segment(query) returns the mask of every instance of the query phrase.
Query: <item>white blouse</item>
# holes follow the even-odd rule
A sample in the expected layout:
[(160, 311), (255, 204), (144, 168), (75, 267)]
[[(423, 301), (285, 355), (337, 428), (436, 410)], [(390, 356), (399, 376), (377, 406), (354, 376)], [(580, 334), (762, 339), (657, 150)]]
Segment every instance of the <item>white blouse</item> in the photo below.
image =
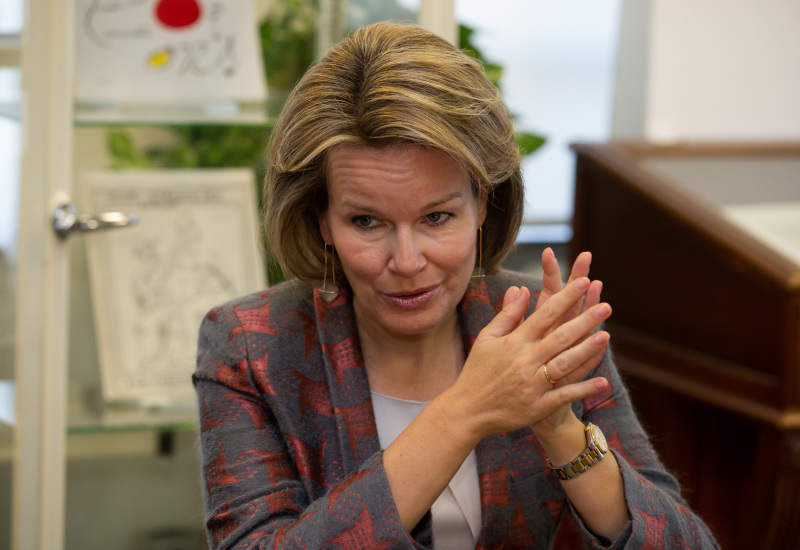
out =
[[(446, 488), (434, 503), (431, 509), (432, 514), (434, 543), (437, 550), (458, 550), (475, 547), (480, 533), (481, 524), (480, 493), (476, 455), (473, 449)], [(420, 413), (429, 403), (404, 400), (371, 392), (373, 405), (381, 448), (386, 449), (396, 438)]]

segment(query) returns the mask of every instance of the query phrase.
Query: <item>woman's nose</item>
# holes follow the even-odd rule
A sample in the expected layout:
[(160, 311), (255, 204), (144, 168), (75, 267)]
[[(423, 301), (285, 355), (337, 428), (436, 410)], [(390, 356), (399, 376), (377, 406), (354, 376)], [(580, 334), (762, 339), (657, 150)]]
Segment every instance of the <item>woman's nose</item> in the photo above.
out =
[(426, 261), (425, 257), (420, 248), (418, 240), (410, 229), (401, 228), (396, 231), (396, 236), (391, 256), (389, 260), (389, 269), (398, 274), (405, 277), (411, 277), (415, 275), (424, 268)]

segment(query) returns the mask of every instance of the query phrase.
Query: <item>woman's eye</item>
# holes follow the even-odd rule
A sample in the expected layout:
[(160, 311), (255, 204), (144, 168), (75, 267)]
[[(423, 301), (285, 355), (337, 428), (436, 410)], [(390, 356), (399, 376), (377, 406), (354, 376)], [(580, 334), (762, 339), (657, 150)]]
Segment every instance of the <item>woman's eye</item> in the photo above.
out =
[(358, 216), (354, 218), (354, 223), (358, 226), (363, 228), (367, 228), (372, 226), (374, 219), (370, 216)]
[(449, 215), (443, 212), (434, 212), (426, 216), (426, 220), (430, 223), (436, 225), (440, 224), (447, 220)]

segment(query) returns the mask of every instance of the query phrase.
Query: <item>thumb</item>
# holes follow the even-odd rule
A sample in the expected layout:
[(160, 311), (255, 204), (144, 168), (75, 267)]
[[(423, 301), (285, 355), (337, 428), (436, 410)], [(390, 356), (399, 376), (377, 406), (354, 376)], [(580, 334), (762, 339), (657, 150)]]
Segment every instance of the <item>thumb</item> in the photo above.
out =
[(497, 338), (504, 336), (512, 332), (519, 324), (522, 320), (528, 308), (530, 297), (530, 291), (525, 287), (511, 287), (506, 292), (503, 302), (504, 307), (486, 327), (481, 332), (478, 339)]

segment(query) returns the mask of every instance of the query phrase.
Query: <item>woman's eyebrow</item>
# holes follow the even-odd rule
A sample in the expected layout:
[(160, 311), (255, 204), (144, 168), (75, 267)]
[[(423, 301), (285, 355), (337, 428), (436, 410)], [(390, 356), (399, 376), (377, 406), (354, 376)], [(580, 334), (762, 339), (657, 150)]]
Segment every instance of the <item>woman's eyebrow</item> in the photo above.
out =
[(346, 207), (354, 210), (363, 211), (370, 213), (377, 213), (377, 210), (371, 206), (360, 203), (355, 201), (349, 200), (344, 200), (341, 204), (342, 207)]
[(431, 209), (455, 199), (462, 198), (462, 193), (458, 191), (453, 191), (445, 197), (441, 199), (433, 201), (424, 206), (421, 210), (427, 210)]
[[(461, 198), (464, 195), (458, 191), (454, 191), (439, 199), (437, 199), (427, 204), (420, 208), (420, 211), (424, 211), (432, 209), (440, 205), (448, 202), (452, 200)], [(353, 209), (370, 213), (377, 213), (378, 211), (374, 207), (352, 200), (346, 199), (340, 204), (344, 207), (347, 207)]]

